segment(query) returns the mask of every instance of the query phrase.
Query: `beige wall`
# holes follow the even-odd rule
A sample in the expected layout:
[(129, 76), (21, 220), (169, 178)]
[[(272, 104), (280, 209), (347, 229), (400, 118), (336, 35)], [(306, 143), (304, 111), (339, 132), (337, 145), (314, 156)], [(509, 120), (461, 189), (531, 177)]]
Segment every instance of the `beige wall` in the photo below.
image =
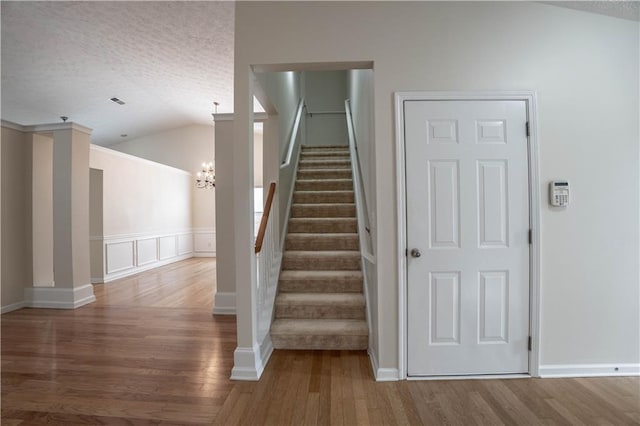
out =
[(1, 140), (1, 172), (2, 196), (1, 205), (2, 215), (1, 232), (2, 236), (1, 261), (2, 265), (1, 274), (1, 305), (4, 307), (24, 301), (24, 287), (30, 285), (32, 280), (31, 267), (31, 219), (30, 215), (31, 155), (30, 145), (25, 133), (4, 127), (2, 127)]
[(310, 146), (347, 145), (348, 141), (347, 127), (344, 114), (308, 114), (316, 112), (337, 112), (345, 110), (344, 103), (348, 96), (347, 87), (347, 71), (309, 71), (303, 73), (303, 96), (307, 105), (306, 128), (306, 140), (305, 144)]
[[(241, 174), (250, 168), (248, 161), (251, 97), (249, 66), (253, 64), (285, 64), (373, 60), (375, 73), (374, 90), (377, 255), (378, 263), (379, 364), (383, 368), (398, 368), (398, 273), (396, 168), (393, 93), (408, 90), (534, 90), (538, 94), (541, 210), (541, 364), (632, 363), (640, 362), (639, 249), (638, 77), (639, 23), (536, 3), (383, 2), (351, 3), (317, 2), (267, 3), (237, 2), (236, 9), (235, 66), (235, 145), (233, 154), (235, 191), (242, 194), (252, 182)], [(221, 203), (233, 203), (236, 262), (247, 262), (251, 255), (244, 230), (251, 219), (242, 213), (247, 203), (239, 196), (220, 199)], [(572, 204), (564, 211), (554, 211), (546, 206), (546, 184), (554, 178), (567, 178), (572, 184)], [(238, 313), (250, 315), (250, 294), (245, 288), (252, 279), (240, 269)], [(251, 345), (244, 334), (248, 327), (246, 321), (239, 325), (239, 346)]]
[(105, 236), (124, 235), (146, 233), (160, 233), (192, 229), (191, 208), (191, 199), (192, 175), (181, 170), (144, 160), (104, 148), (92, 145), (90, 153), (90, 168), (103, 170), (103, 231)]
[[(201, 168), (201, 162), (215, 162), (214, 141), (215, 137), (213, 125), (192, 125), (111, 145), (108, 148), (129, 154), (180, 169), (184, 170), (195, 175)], [(192, 192), (193, 206), (192, 215), (193, 227), (199, 229), (215, 230), (215, 190), (196, 189), (193, 185)]]

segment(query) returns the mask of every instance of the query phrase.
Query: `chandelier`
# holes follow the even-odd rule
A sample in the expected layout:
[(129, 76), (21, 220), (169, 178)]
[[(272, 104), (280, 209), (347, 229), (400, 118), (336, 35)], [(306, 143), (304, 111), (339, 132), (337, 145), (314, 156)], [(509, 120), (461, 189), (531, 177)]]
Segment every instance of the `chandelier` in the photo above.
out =
[(196, 180), (196, 187), (203, 189), (211, 189), (215, 187), (215, 176), (212, 162), (207, 163), (202, 163), (202, 171), (197, 173)]

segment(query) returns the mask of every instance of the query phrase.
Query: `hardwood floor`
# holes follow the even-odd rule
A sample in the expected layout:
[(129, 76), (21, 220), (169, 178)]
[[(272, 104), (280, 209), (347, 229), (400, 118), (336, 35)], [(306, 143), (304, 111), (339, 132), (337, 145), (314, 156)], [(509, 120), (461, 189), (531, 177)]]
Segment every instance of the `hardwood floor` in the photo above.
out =
[(211, 259), (192, 259), (94, 288), (98, 301), (76, 310), (24, 309), (1, 316), (2, 370), (2, 425), (145, 424), (295, 425), (444, 424), (454, 425), (489, 424), (590, 424), (607, 425), (640, 424), (640, 378), (536, 379), (374, 382), (368, 358), (364, 351), (275, 351), (260, 382), (234, 382), (229, 380), (235, 346), (235, 317), (211, 315), (215, 261)]

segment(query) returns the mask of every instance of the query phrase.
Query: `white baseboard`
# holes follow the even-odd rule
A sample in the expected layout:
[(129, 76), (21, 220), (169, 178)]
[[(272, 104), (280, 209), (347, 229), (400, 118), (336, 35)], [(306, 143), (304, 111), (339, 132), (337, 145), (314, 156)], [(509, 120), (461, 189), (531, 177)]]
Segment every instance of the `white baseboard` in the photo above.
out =
[(94, 295), (92, 284), (86, 284), (82, 286), (71, 288), (54, 288), (38, 287), (26, 288), (24, 292), (25, 296), (25, 302), (26, 306), (34, 308), (74, 309), (95, 301), (96, 299)]
[(234, 353), (234, 366), (231, 375), (231, 380), (254, 381), (258, 380), (263, 372), (265, 364), (261, 355), (259, 346), (256, 344), (253, 348), (245, 347), (237, 347)]
[(194, 253), (193, 257), (202, 258), (215, 258), (216, 256), (216, 252), (194, 252)]
[(21, 301), (22, 302), (19, 302), (3, 306), (0, 309), (0, 314), (4, 314), (7, 313), (23, 308), (27, 306), (25, 302)]
[(399, 370), (396, 368), (379, 368), (377, 357), (374, 351), (369, 347), (368, 352), (374, 376), (376, 381), (382, 382), (389, 381), (399, 381)]
[(218, 315), (236, 315), (236, 292), (216, 292), (214, 297), (214, 301), (213, 314)]
[(140, 266), (134, 267), (121, 271), (109, 274), (106, 274), (104, 278), (96, 277), (92, 277), (90, 281), (94, 284), (103, 283), (108, 283), (118, 279), (124, 278), (133, 275), (156, 268), (187, 259), (193, 257), (193, 253), (189, 253), (184, 255), (176, 256), (162, 260), (157, 261)]
[(613, 364), (607, 364), (577, 364), (555, 365), (541, 365), (539, 368), (539, 376), (543, 378), (564, 377), (591, 377), (614, 376), (640, 376), (640, 363), (631, 364), (627, 363)]

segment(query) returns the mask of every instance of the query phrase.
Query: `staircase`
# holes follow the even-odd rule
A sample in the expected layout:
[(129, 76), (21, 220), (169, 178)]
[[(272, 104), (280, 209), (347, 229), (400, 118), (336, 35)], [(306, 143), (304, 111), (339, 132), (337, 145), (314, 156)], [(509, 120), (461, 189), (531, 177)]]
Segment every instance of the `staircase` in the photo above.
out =
[(270, 331), (274, 349), (316, 349), (355, 350), (366, 349), (368, 345), (368, 331), (366, 319), (356, 214), (349, 150), (345, 145), (324, 147), (302, 147), (286, 241), (275, 306), (275, 318)]

